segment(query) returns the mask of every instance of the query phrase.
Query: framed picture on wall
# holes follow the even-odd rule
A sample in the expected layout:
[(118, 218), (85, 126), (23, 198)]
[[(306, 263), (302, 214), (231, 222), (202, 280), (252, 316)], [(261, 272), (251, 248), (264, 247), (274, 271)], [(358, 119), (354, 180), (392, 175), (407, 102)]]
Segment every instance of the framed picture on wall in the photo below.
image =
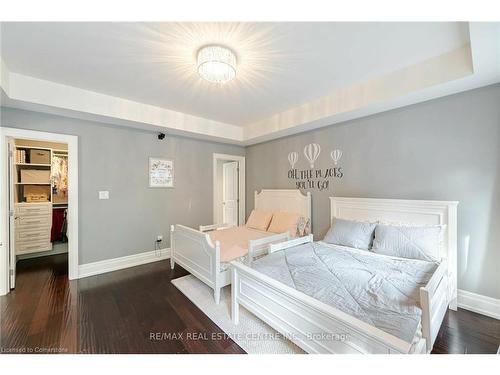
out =
[(149, 157), (149, 187), (156, 188), (156, 187), (163, 188), (174, 188), (174, 164), (173, 160), (159, 158)]

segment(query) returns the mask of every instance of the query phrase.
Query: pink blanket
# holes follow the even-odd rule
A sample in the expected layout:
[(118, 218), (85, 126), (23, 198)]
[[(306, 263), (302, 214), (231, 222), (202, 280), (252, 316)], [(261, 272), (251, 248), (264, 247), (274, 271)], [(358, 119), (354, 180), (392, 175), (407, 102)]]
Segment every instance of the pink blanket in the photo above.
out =
[(237, 258), (247, 255), (248, 251), (248, 244), (249, 240), (254, 240), (276, 234), (248, 228), (244, 226), (234, 227), (208, 232), (213, 244), (216, 240), (220, 242), (220, 262), (229, 262)]

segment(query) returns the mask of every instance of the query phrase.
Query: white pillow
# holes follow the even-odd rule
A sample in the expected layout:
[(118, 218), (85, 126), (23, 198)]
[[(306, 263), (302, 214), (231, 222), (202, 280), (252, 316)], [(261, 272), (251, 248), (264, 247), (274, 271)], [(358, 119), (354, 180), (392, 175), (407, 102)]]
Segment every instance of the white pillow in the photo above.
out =
[(325, 242), (337, 245), (345, 246), (364, 250), (368, 250), (372, 242), (375, 228), (377, 224), (375, 223), (363, 222), (334, 218), (333, 223), (331, 227), (323, 240)]
[(371, 251), (375, 253), (399, 257), (404, 258), (417, 259), (434, 262), (439, 261), (440, 246), (442, 226), (416, 226), (412, 227), (406, 226), (383, 225), (378, 224), (375, 230), (375, 237)]

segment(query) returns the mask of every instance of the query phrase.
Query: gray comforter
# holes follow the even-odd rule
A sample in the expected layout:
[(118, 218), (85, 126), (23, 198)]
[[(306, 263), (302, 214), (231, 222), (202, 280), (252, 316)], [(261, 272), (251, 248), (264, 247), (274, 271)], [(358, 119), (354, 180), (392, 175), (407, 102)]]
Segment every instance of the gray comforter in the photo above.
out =
[(411, 343), (416, 333), (421, 317), (421, 311), (419, 303), (419, 288), (425, 286), (437, 267), (436, 263), (419, 260), (396, 258), (355, 249), (317, 242), (302, 245), (273, 253), (253, 262), (253, 268), (291, 287), (408, 342)]

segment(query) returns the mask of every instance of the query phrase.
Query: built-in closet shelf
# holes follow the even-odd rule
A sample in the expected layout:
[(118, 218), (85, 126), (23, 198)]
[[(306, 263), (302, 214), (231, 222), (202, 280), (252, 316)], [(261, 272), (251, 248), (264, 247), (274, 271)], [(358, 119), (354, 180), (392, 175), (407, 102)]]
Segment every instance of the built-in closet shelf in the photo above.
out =
[(14, 165), (21, 166), (25, 166), (42, 167), (51, 167), (51, 164), (44, 164), (28, 163), (17, 163)]
[(52, 202), (32, 202), (28, 203), (26, 202), (22, 202), (20, 203), (15, 203), (15, 206), (18, 207), (32, 207), (38, 205), (43, 206), (41, 205), (46, 205)]
[(14, 183), (17, 185), (51, 185), (51, 182), (43, 183), (35, 183), (25, 182), (27, 183), (19, 182)]
[(52, 151), (53, 149), (45, 147), (35, 146), (30, 146), (16, 145), (16, 148), (19, 149), (30, 149), (41, 150), (45, 150)]

